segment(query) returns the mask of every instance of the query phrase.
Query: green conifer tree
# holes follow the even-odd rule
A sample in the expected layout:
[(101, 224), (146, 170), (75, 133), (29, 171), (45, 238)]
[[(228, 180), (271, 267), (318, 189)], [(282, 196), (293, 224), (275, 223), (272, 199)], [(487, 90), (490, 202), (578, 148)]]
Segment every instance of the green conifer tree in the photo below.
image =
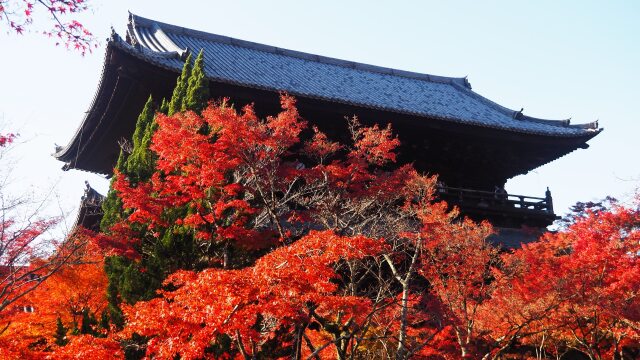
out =
[[(108, 280), (107, 294), (108, 308), (109, 315), (113, 324), (120, 330), (124, 324), (124, 316), (120, 307), (120, 300), (118, 288), (120, 274), (121, 270), (117, 265), (126, 260), (125, 258), (118, 256), (109, 256), (105, 258), (105, 263), (104, 267)], [(112, 178), (109, 191), (102, 204), (103, 215), (100, 225), (101, 232), (106, 233), (110, 233), (110, 228), (124, 217), (123, 203), (121, 199), (113, 188), (114, 178)], [(126, 173), (127, 158), (122, 148), (115, 167), (115, 171), (122, 173)], [(74, 334), (78, 334), (77, 324), (74, 324)], [(115, 267), (112, 263), (116, 263)]]
[(118, 289), (122, 271), (123, 271), (121, 263), (127, 259), (117, 256), (105, 257), (104, 269), (108, 279), (107, 296), (108, 307), (107, 308), (111, 322), (117, 329), (122, 329), (124, 325), (124, 315), (121, 309), (120, 304), (121, 302)]
[(106, 331), (108, 331), (110, 327), (109, 324), (110, 324), (109, 313), (107, 309), (104, 309), (101, 313), (99, 324), (100, 329)]
[(169, 103), (169, 109), (167, 114), (170, 116), (176, 113), (181, 111), (186, 97), (188, 86), (188, 81), (191, 74), (192, 66), (192, 56), (193, 55), (189, 54), (184, 64), (181, 75), (178, 77), (176, 86), (174, 89), (172, 97)]
[[(105, 269), (109, 282), (107, 289), (108, 313), (104, 315), (112, 324), (121, 329), (124, 324), (124, 317), (120, 306), (123, 301), (129, 304), (153, 298), (167, 275), (179, 269), (195, 269), (200, 258), (199, 251), (192, 234), (181, 226), (174, 225), (160, 231), (160, 235), (150, 236), (144, 225), (136, 225), (134, 231), (139, 232), (140, 236), (146, 238), (139, 252), (145, 254), (140, 260), (132, 260), (118, 255), (105, 258)], [(157, 126), (152, 98), (150, 97), (139, 117), (132, 140), (133, 146), (131, 154), (128, 159), (122, 151), (115, 169), (126, 175), (134, 182), (144, 181), (149, 179), (155, 167), (154, 154), (148, 149)], [(188, 110), (201, 111), (204, 107), (209, 96), (208, 83), (204, 74), (204, 56), (202, 50), (193, 65), (191, 55), (187, 58), (181, 74), (178, 78), (171, 100), (164, 99), (158, 111), (171, 116), (180, 111)], [(122, 206), (122, 202), (115, 190), (110, 190), (103, 204), (104, 216), (100, 227), (104, 233), (115, 223), (127, 215)], [(174, 208), (166, 214), (167, 218), (183, 217), (189, 208)], [(87, 331), (83, 315), (82, 327), (78, 332)]]
[(182, 106), (182, 111), (191, 110), (200, 113), (205, 106), (210, 96), (209, 92), (209, 88), (204, 69), (204, 55), (203, 50), (201, 50), (195, 61), (191, 74), (188, 80), (188, 86), (185, 99)]
[(67, 334), (68, 329), (64, 326), (60, 317), (58, 317), (56, 323), (56, 332), (54, 336), (55, 340), (55, 344), (59, 346), (63, 346), (67, 344), (68, 340), (66, 336)]
[(80, 334), (80, 330), (79, 332), (77, 321), (74, 319), (71, 330), (71, 335), (75, 336)]
[[(111, 226), (121, 219), (123, 214), (123, 205), (122, 201), (118, 196), (116, 191), (112, 187), (115, 178), (112, 178), (110, 185), (110, 189), (102, 203), (103, 216), (101, 220), (100, 227), (102, 232), (108, 233)], [(121, 173), (125, 170), (126, 162), (126, 156), (121, 148), (121, 150), (114, 170)]]
[(90, 312), (88, 308), (84, 308), (82, 312), (82, 317), (80, 331), (81, 334), (90, 334), (95, 335), (96, 333), (94, 329), (94, 328), (97, 324), (97, 321), (94, 315)]
[[(163, 277), (159, 276), (157, 271), (147, 272), (139, 271), (143, 268), (147, 268), (146, 264), (141, 264), (121, 256), (113, 256), (105, 258), (105, 269), (109, 282), (107, 290), (108, 314), (111, 321), (117, 328), (123, 328), (124, 318), (120, 306), (122, 300), (132, 304), (139, 300), (147, 300), (151, 298), (159, 286)], [(153, 98), (150, 96), (138, 118), (132, 140), (133, 146), (131, 154), (127, 157), (121, 152), (115, 169), (124, 174), (133, 182), (146, 181), (153, 172), (154, 164), (154, 155), (149, 148), (153, 134), (156, 128)], [(103, 204), (103, 218), (101, 222), (101, 230), (108, 233), (110, 227), (118, 221), (126, 217), (126, 213), (122, 206), (122, 201), (111, 187)], [(145, 229), (140, 229), (142, 234)]]
[(133, 136), (133, 147), (131, 155), (128, 157), (126, 166), (127, 172), (134, 182), (137, 181), (146, 180), (151, 174), (153, 170), (153, 155), (149, 148), (152, 136), (155, 129), (155, 108), (152, 96), (149, 97), (141, 113), (138, 118)]
[(165, 114), (165, 115), (168, 114), (169, 108), (169, 102), (165, 99), (167, 98), (163, 98), (161, 104), (160, 109), (159, 107), (159, 112)]

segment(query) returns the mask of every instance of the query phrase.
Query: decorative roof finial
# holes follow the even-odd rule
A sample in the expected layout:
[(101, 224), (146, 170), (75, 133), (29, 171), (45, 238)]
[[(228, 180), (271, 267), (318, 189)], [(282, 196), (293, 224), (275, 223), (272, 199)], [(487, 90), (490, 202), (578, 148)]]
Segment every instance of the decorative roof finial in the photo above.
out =
[(464, 83), (465, 85), (468, 89), (472, 89), (472, 87), (469, 80), (468, 79), (468, 75), (465, 75), (463, 79), (464, 79)]
[(520, 111), (514, 111), (513, 115), (513, 119), (520, 120), (523, 118), (523, 114), (524, 108), (521, 108)]
[(109, 38), (108, 37), (107, 42), (117, 42), (121, 41), (119, 34), (118, 34), (113, 26), (111, 26), (111, 30)]

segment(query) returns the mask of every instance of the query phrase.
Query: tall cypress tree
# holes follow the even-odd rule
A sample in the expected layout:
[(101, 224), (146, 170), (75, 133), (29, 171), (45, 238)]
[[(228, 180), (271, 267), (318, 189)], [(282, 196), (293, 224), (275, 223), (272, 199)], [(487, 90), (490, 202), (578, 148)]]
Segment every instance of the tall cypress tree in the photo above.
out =
[(68, 340), (66, 336), (67, 334), (68, 329), (64, 326), (60, 317), (58, 317), (56, 323), (56, 332), (54, 336), (55, 340), (55, 344), (59, 346), (63, 346), (67, 344)]
[[(160, 285), (146, 286), (155, 281), (149, 280), (149, 275), (140, 271), (140, 264), (121, 256), (110, 256), (105, 259), (105, 269), (109, 282), (107, 290), (108, 310), (110, 320), (116, 327), (121, 328), (125, 322), (120, 305), (122, 300), (132, 303), (142, 298), (149, 299), (149, 292), (153, 293)], [(146, 180), (152, 173), (154, 165), (152, 153), (149, 149), (152, 134), (155, 130), (155, 117), (153, 100), (150, 96), (137, 120), (135, 131), (132, 138), (133, 146), (131, 154), (127, 157), (121, 149), (115, 170), (125, 175), (131, 180), (137, 182)], [(122, 201), (113, 187), (113, 178), (110, 189), (102, 205), (103, 215), (101, 222), (101, 231), (108, 233), (111, 226), (126, 217)]]
[[(121, 219), (123, 214), (123, 205), (122, 200), (118, 197), (117, 193), (113, 188), (113, 183), (116, 179), (112, 177), (109, 190), (106, 197), (102, 203), (103, 216), (101, 220), (100, 227), (102, 232), (108, 233), (112, 225), (113, 225)], [(122, 173), (126, 170), (126, 156), (121, 148), (115, 168), (115, 171)]]
[(202, 49), (196, 59), (190, 76), (188, 80), (188, 86), (185, 99), (181, 111), (190, 110), (200, 113), (206, 105), (206, 103), (210, 96), (208, 82), (204, 70), (204, 54)]
[(101, 313), (100, 320), (99, 324), (98, 324), (101, 330), (100, 332), (103, 333), (109, 330), (109, 325), (110, 321), (109, 317), (109, 313), (107, 309), (104, 309)]
[(174, 89), (172, 97), (169, 103), (169, 107), (168, 114), (170, 116), (182, 110), (183, 104), (186, 97), (188, 86), (189, 77), (191, 76), (192, 64), (192, 56), (193, 55), (189, 54), (184, 64), (181, 75), (178, 77), (176, 86)]
[(159, 112), (165, 114), (165, 115), (168, 114), (170, 104), (169, 103), (166, 99), (167, 98), (163, 98), (161, 104), (160, 109), (159, 107)]
[(95, 317), (95, 315), (90, 312), (88, 308), (84, 308), (82, 312), (82, 317), (80, 331), (81, 334), (88, 334), (95, 335), (97, 334), (94, 328), (98, 323)]
[[(198, 249), (192, 234), (177, 225), (172, 225), (165, 229), (157, 229), (153, 231), (160, 231), (160, 236), (150, 236), (145, 226), (137, 224), (133, 229), (146, 239), (140, 252), (144, 254), (141, 260), (133, 260), (120, 256), (113, 256), (105, 258), (105, 269), (109, 282), (107, 290), (108, 308), (108, 317), (116, 327), (121, 328), (125, 322), (120, 306), (122, 301), (132, 304), (142, 300), (148, 300), (156, 296), (156, 290), (161, 286), (164, 279), (168, 274), (179, 269), (192, 269), (198, 261)], [(122, 151), (115, 169), (124, 174), (134, 183), (148, 180), (155, 169), (155, 156), (149, 148), (152, 137), (157, 128), (153, 99), (150, 96), (138, 118), (132, 140), (134, 146), (128, 159)], [(191, 55), (187, 58), (170, 100), (163, 99), (159, 111), (170, 116), (180, 111), (191, 110), (200, 112), (205, 106), (209, 96), (208, 82), (204, 73), (204, 56), (202, 50), (193, 65)], [(128, 215), (123, 209), (122, 202), (115, 191), (111, 188), (103, 204), (104, 215), (101, 225), (102, 232), (107, 232), (112, 225)], [(183, 216), (188, 208), (175, 208), (166, 215), (170, 218)]]
[(153, 170), (153, 157), (149, 147), (153, 133), (155, 130), (155, 108), (152, 96), (149, 97), (141, 113), (138, 118), (135, 131), (133, 135), (133, 147), (131, 155), (128, 157), (126, 166), (128, 175), (133, 178), (132, 180), (137, 181), (146, 180), (151, 174)]

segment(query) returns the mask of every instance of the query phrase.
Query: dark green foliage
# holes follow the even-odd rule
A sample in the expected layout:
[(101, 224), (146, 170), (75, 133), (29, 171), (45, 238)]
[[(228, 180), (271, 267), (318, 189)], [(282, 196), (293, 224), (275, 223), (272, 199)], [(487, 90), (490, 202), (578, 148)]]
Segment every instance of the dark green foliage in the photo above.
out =
[(188, 87), (189, 78), (191, 74), (192, 66), (192, 56), (190, 53), (187, 58), (183, 67), (181, 75), (178, 77), (176, 86), (174, 89), (172, 97), (169, 103), (169, 109), (167, 114), (170, 116), (182, 110), (184, 102), (186, 98)]
[[(147, 101), (144, 106), (142, 111), (137, 120), (136, 127), (132, 139), (134, 148), (139, 147), (141, 143), (149, 124), (153, 121), (154, 115), (154, 105), (152, 96), (150, 95)], [(127, 166), (128, 170), (131, 166), (131, 156), (128, 160)]]
[(109, 331), (110, 327), (110, 323), (109, 314), (108, 310), (104, 309), (101, 313), (99, 324), (98, 324), (100, 328), (101, 329), (105, 331)]
[[(116, 191), (112, 189), (112, 186), (115, 178), (111, 179), (110, 189), (102, 204), (103, 217), (101, 218), (100, 228), (102, 232), (108, 233), (112, 225), (113, 225), (122, 219), (123, 211), (123, 205), (122, 201), (118, 196)], [(126, 161), (126, 157), (123, 151), (121, 150), (116, 164), (115, 171), (122, 172), (125, 170)]]
[(138, 301), (151, 299), (155, 294), (155, 290), (159, 288), (158, 277), (141, 270), (141, 265), (135, 261), (119, 256), (110, 256), (105, 259), (105, 271), (109, 280), (107, 289), (108, 311), (108, 316), (112, 324), (118, 329), (122, 329), (124, 322), (124, 316), (121, 309), (120, 304), (124, 301), (129, 304), (133, 304)]
[[(141, 259), (134, 260), (120, 256), (110, 256), (105, 259), (105, 269), (109, 282), (107, 290), (108, 308), (101, 318), (100, 327), (107, 330), (110, 323), (120, 330), (124, 324), (124, 318), (121, 308), (122, 302), (130, 304), (154, 298), (167, 275), (179, 269), (199, 269), (203, 258), (201, 251), (191, 232), (181, 225), (172, 225), (164, 229), (154, 229), (154, 234), (143, 224), (132, 224), (131, 230), (137, 233), (142, 240), (138, 252), (143, 255)], [(122, 151), (115, 169), (126, 176), (133, 184), (149, 180), (155, 168), (155, 155), (149, 148), (153, 135), (156, 130), (155, 111), (169, 115), (186, 110), (201, 111), (205, 106), (209, 96), (208, 82), (204, 73), (204, 56), (201, 51), (194, 64), (189, 54), (170, 100), (163, 99), (158, 110), (154, 105), (153, 100), (150, 96), (138, 118), (132, 141), (132, 149), (128, 159)], [(108, 233), (111, 226), (128, 216), (116, 191), (110, 190), (103, 204), (104, 217), (101, 223), (102, 232)], [(170, 219), (184, 217), (187, 208), (175, 208), (165, 214), (170, 223)], [(126, 358), (138, 358), (139, 352), (131, 345), (131, 353)], [(83, 317), (82, 327), (79, 332), (88, 331)], [(89, 318), (86, 323), (94, 325)], [(133, 345), (138, 342), (132, 338)]]
[(163, 98), (162, 101), (161, 105), (158, 111), (161, 113), (166, 114), (164, 115), (168, 114), (169, 108), (169, 102), (165, 99), (167, 98)]
[(147, 243), (145, 253), (149, 255), (137, 261), (120, 256), (112, 256), (105, 258), (105, 271), (109, 280), (107, 289), (108, 311), (108, 317), (113, 325), (120, 330), (124, 324), (124, 317), (120, 305), (123, 302), (134, 304), (139, 301), (145, 301), (154, 298), (157, 290), (161, 288), (163, 281), (167, 275), (179, 269), (193, 269), (193, 265), (196, 261), (196, 248), (192, 236), (187, 236), (167, 231), (159, 240), (151, 239)]
[(74, 319), (73, 326), (71, 329), (71, 335), (76, 336), (80, 334), (80, 333), (77, 322)]
[[(130, 304), (134, 304), (138, 301), (152, 299), (155, 295), (155, 290), (160, 287), (163, 276), (161, 266), (157, 266), (153, 261), (147, 261), (144, 259), (140, 262), (132, 260), (119, 256), (112, 256), (105, 259), (105, 270), (109, 279), (108, 296), (109, 303), (118, 305), (123, 301)], [(114, 320), (114, 315), (118, 315), (116, 310), (116, 314), (110, 311), (110, 317)]]
[(201, 50), (195, 61), (191, 74), (188, 80), (188, 86), (185, 99), (182, 107), (182, 111), (191, 110), (200, 113), (204, 107), (205, 107), (210, 96), (208, 82), (204, 70), (204, 52)]
[(109, 280), (107, 290), (107, 296), (108, 306), (107, 311), (112, 324), (118, 329), (122, 329), (124, 325), (124, 315), (120, 307), (120, 303), (121, 301), (118, 292), (118, 288), (120, 277), (119, 267), (113, 265), (113, 262), (120, 258), (114, 256), (105, 258), (105, 271)]
[[(119, 329), (124, 325), (124, 319), (120, 306), (121, 300), (131, 304), (141, 300), (148, 300), (154, 296), (164, 277), (161, 270), (150, 272), (142, 271), (149, 268), (154, 269), (158, 268), (145, 264), (141, 264), (120, 256), (113, 256), (105, 259), (105, 271), (109, 280), (107, 291), (108, 307), (108, 315), (112, 323)], [(122, 150), (116, 166), (117, 171), (127, 176), (131, 181), (136, 182), (147, 180), (153, 172), (154, 164), (154, 156), (149, 147), (152, 136), (156, 128), (153, 100), (150, 96), (138, 119), (132, 141), (133, 145), (131, 154), (127, 159)], [(101, 224), (101, 230), (109, 234), (109, 229), (116, 223), (126, 217), (122, 202), (116, 191), (110, 189), (102, 206), (104, 215)]]
[(134, 181), (146, 180), (151, 174), (153, 170), (154, 164), (153, 154), (149, 149), (152, 137), (156, 127), (155, 119), (155, 108), (152, 97), (150, 96), (137, 120), (136, 127), (133, 137), (133, 148), (131, 153), (127, 160), (126, 168), (128, 176)]
[(134, 333), (131, 338), (121, 342), (124, 350), (125, 360), (137, 360), (145, 358), (146, 346), (149, 339), (138, 334)]
[(212, 342), (210, 346), (205, 349), (205, 354), (212, 355), (218, 358), (222, 358), (226, 355), (234, 355), (238, 352), (233, 349), (233, 340), (228, 335), (224, 334), (220, 334), (216, 336), (216, 340)]
[(84, 308), (82, 312), (82, 317), (80, 331), (81, 334), (85, 334), (98, 335), (95, 328), (98, 324), (94, 314), (90, 312), (88, 308)]
[(66, 336), (67, 334), (68, 329), (64, 326), (60, 317), (58, 317), (56, 323), (55, 343), (55, 344), (59, 346), (63, 346), (67, 344), (68, 340)]

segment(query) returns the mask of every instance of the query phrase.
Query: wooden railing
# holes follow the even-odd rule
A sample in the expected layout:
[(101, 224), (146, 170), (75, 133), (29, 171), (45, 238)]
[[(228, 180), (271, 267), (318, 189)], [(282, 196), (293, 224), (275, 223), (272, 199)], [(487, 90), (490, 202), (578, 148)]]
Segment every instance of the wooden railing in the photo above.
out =
[(509, 194), (503, 191), (499, 191), (493, 192), (443, 186), (438, 186), (436, 195), (441, 199), (458, 206), (463, 207), (492, 208), (490, 209), (502, 208), (506, 210), (521, 209), (527, 211), (535, 211), (553, 214), (553, 204), (551, 194), (548, 187), (544, 198), (520, 195)]

